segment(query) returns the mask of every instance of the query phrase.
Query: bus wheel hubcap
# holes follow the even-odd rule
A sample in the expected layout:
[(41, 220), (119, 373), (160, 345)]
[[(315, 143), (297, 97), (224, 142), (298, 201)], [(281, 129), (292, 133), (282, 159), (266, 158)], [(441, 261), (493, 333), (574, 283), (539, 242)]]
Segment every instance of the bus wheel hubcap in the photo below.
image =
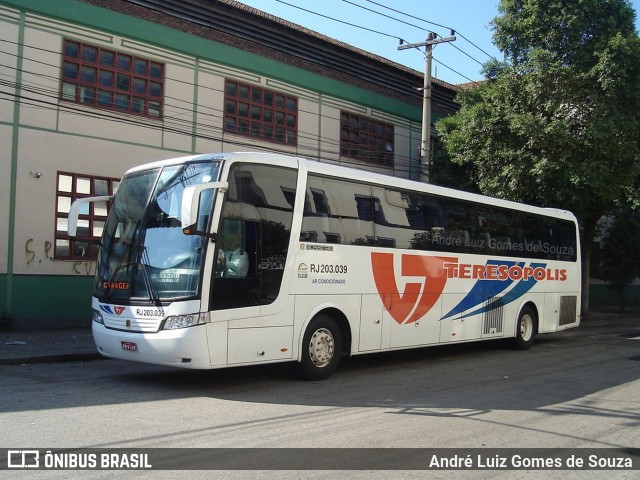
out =
[(520, 334), (523, 340), (527, 340), (531, 337), (533, 329), (533, 320), (529, 315), (525, 315), (522, 319), (520, 325)]
[(310, 357), (315, 366), (322, 367), (328, 365), (333, 357), (335, 349), (335, 345), (333, 336), (329, 330), (323, 328), (316, 331), (311, 338), (309, 346), (309, 351)]

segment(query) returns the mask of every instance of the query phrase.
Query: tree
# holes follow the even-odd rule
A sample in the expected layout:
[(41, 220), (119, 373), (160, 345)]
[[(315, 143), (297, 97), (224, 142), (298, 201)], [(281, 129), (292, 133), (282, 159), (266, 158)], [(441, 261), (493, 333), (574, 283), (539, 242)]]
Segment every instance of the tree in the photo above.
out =
[(463, 165), (452, 162), (442, 144), (437, 138), (432, 143), (432, 160), (430, 172), (431, 178), (431, 182), (437, 185), (466, 191), (476, 193), (481, 193), (478, 187), (474, 182), (475, 176), (468, 166)]
[(604, 247), (601, 254), (601, 267), (599, 277), (608, 282), (609, 288), (620, 293), (620, 309), (624, 311), (624, 288), (640, 276), (640, 252), (637, 242), (640, 237), (640, 217), (637, 212), (633, 212), (625, 209), (618, 212), (615, 216), (613, 224), (609, 227), (603, 239)]
[(437, 123), (439, 134), (453, 162), (471, 166), (482, 193), (543, 206), (572, 210), (580, 220), (583, 266), (582, 315), (588, 314), (589, 255), (598, 220), (617, 204), (630, 199), (637, 202), (640, 170), (640, 41), (634, 27), (635, 13), (627, 0), (501, 0), (499, 14), (493, 21), (495, 43), (505, 55), (505, 62), (491, 61), (484, 66), (485, 82), (459, 95), (460, 112)]

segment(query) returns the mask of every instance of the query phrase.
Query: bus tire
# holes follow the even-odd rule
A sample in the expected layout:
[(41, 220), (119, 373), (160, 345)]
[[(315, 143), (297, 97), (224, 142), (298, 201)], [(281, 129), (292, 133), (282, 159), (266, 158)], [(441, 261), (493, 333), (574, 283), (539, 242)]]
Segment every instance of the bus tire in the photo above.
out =
[(310, 380), (323, 380), (328, 378), (337, 368), (339, 363), (342, 350), (342, 340), (340, 330), (335, 320), (327, 314), (319, 314), (312, 319), (307, 328), (303, 338), (300, 368), (303, 377)]
[(517, 323), (515, 336), (513, 340), (513, 346), (517, 349), (522, 350), (526, 350), (530, 348), (534, 342), (537, 331), (537, 315), (535, 309), (529, 305), (525, 305), (520, 312)]

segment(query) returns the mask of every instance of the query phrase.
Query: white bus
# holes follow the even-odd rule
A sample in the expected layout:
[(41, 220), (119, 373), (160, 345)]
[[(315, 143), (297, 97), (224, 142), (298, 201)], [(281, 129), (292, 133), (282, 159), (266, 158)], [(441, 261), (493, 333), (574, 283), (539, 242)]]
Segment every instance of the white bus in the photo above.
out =
[(74, 203), (69, 216), (69, 234), (73, 239), (90, 202), (112, 202), (99, 249), (93, 296), (93, 334), (98, 350), (103, 356), (170, 366), (204, 369), (295, 361), (309, 379), (325, 379), (335, 371), (341, 356), (508, 337), (517, 348), (528, 349), (538, 334), (579, 326), (580, 268), (579, 234), (575, 217), (567, 211), (540, 208), (290, 156), (265, 153), (223, 153), (178, 158), (137, 167), (126, 172), (114, 197), (83, 198)]

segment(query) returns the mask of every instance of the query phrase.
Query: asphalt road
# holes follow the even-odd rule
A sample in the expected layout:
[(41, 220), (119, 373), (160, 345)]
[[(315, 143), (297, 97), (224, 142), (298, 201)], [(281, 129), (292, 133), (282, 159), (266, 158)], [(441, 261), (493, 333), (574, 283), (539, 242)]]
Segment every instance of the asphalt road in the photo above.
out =
[[(109, 360), (0, 367), (0, 417), (2, 448), (268, 448), (501, 448), (640, 448), (640, 319), (628, 319), (583, 325), (578, 329), (539, 337), (531, 351), (516, 351), (497, 341), (364, 356), (346, 360), (329, 380), (317, 382), (296, 380), (290, 365), (278, 365), (211, 371), (187, 371)], [(167, 478), (377, 478), (607, 478), (640, 478), (640, 470), (588, 471), (383, 471), (355, 470), (324, 472), (314, 466), (312, 471), (156, 471), (150, 472), (0, 471), (0, 478)]]

